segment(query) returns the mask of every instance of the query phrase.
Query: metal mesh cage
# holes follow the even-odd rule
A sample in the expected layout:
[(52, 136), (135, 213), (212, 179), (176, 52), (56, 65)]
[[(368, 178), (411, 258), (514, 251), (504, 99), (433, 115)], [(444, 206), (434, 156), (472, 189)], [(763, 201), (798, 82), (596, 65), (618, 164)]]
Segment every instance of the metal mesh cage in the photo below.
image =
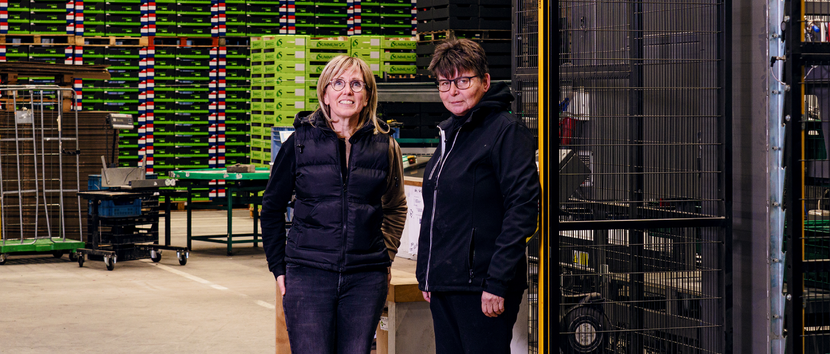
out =
[(830, 323), (830, 263), (825, 262), (830, 256), (830, 195), (830, 163), (827, 158), (827, 151), (830, 129), (830, 76), (830, 66), (818, 65), (807, 69), (805, 84), (804, 114), (802, 118), (804, 133), (805, 196), (802, 201), (807, 212), (804, 223), (803, 238), (804, 251), (802, 259), (806, 266), (803, 270), (804, 297), (805, 311), (804, 318), (805, 352), (827, 352), (830, 348), (830, 331), (826, 330)]
[(559, 309), (559, 348), (565, 353), (719, 353), (724, 351), (724, 244), (727, 236), (725, 187), (728, 141), (723, 131), (727, 123), (724, 106), (724, 3), (716, 1), (559, 1), (559, 264), (561, 280), (561, 301)]
[[(803, 157), (798, 163), (803, 166), (803, 196), (799, 197), (799, 204), (803, 205), (806, 212), (803, 229), (795, 231), (801, 242), (802, 253), (800, 259), (793, 260), (800, 263), (801, 270), (800, 274), (803, 287), (800, 296), (803, 300), (803, 327), (795, 333), (803, 333), (803, 353), (822, 353), (830, 351), (830, 273), (830, 206), (830, 161), (827, 154), (827, 147), (830, 143), (830, 62), (819, 62), (805, 67), (805, 76), (802, 82), (804, 90), (803, 113), (801, 117)], [(823, 4), (830, 10), (830, 3)]]
[[(516, 99), (513, 104), (513, 111), (537, 137), (538, 135), (538, 14), (538, 2), (529, 0), (513, 0), (514, 18), (513, 22), (512, 59), (512, 89)], [(528, 258), (528, 280), (529, 284), (528, 295), (528, 351), (532, 354), (539, 353), (539, 313), (538, 309), (539, 301), (539, 284), (538, 280), (540, 263), (539, 249), (540, 245), (539, 232), (532, 237), (527, 246)]]

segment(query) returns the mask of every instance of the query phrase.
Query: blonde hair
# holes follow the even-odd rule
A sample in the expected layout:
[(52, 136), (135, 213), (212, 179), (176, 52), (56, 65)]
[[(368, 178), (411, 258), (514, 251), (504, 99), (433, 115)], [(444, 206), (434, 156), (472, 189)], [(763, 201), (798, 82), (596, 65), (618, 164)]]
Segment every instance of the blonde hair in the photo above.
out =
[(359, 68), (365, 84), (364, 90), (368, 103), (361, 112), (358, 123), (358, 129), (364, 126), (368, 120), (371, 120), (375, 127), (375, 133), (379, 132), (388, 133), (388, 128), (384, 130), (379, 124), (377, 116), (377, 94), (375, 77), (367, 64), (361, 59), (344, 55), (340, 55), (330, 60), (324, 68), (318, 80), (317, 88), (318, 108), (326, 119), (326, 121), (331, 125), (330, 108), (324, 101), (325, 90), (330, 84), (332, 80), (341, 74), (355, 67)]

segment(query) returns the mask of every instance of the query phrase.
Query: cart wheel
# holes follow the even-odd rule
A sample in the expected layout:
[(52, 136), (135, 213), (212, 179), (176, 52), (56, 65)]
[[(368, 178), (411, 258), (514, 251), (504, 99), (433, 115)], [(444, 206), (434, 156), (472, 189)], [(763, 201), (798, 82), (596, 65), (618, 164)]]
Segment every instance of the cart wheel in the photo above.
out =
[(150, 257), (153, 262), (158, 262), (160, 261), (162, 257), (161, 252), (162, 254), (161, 250), (150, 249)]
[(115, 257), (113, 256), (105, 256), (104, 258), (104, 262), (108, 271), (112, 271), (114, 269), (115, 265)]
[(78, 260), (78, 253), (76, 252), (70, 252), (69, 255), (69, 260), (74, 262)]
[(177, 257), (179, 262), (182, 266), (186, 265), (189, 254), (186, 252), (177, 251)]
[(63, 256), (64, 252), (65, 251), (59, 250), (55, 250), (57, 251), (53, 251), (52, 253), (55, 258), (61, 258)]
[(83, 254), (79, 254), (77, 255), (77, 259), (79, 266), (79, 267), (83, 267), (85, 259), (85, 255)]
[(4, 265), (6, 263), (7, 255), (6, 253), (2, 253), (1, 255), (0, 253), (0, 265)]

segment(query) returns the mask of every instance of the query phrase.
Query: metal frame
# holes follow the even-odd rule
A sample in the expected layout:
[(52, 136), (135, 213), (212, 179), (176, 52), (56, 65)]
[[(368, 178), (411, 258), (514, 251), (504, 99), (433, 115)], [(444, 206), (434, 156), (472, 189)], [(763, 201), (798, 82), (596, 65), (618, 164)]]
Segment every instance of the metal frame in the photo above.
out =
[[(561, 1), (571, 7), (557, 9), (558, 18), (575, 21), (559, 31), (567, 35), (564, 52), (558, 36), (560, 97), (566, 92), (577, 92), (575, 83), (570, 91), (562, 87), (564, 82), (582, 80), (580, 84), (595, 91), (581, 99), (591, 113), (572, 111), (572, 115), (605, 122), (614, 129), (597, 130), (600, 138), (571, 143), (560, 138), (560, 144), (572, 145), (571, 149), (609, 149), (609, 145), (625, 153), (604, 156), (606, 167), (590, 172), (604, 178), (596, 198), (586, 191), (559, 205), (563, 215), (584, 209), (584, 219), (558, 217), (559, 253), (575, 252), (571, 261), (566, 254), (551, 254), (563, 282), (583, 291), (583, 302), (562, 293), (558, 318), (580, 311), (590, 313), (605, 307), (606, 316), (622, 322), (594, 326), (600, 335), (616, 338), (597, 352), (685, 351), (731, 352), (731, 332), (727, 315), (731, 307), (731, 177), (731, 84), (727, 70), (731, 63), (729, 39), (730, 5), (722, 2), (695, 3), (698, 19), (677, 17), (692, 5), (675, 1), (583, 2)], [(678, 317), (677, 296), (697, 299), (697, 307)], [(540, 148), (551, 139), (553, 129), (540, 127)], [(694, 142), (687, 131), (673, 132), (684, 128), (684, 121), (698, 133)], [(659, 100), (676, 97), (685, 100), (672, 107)], [(545, 195), (557, 181), (543, 177)], [(657, 155), (659, 147), (676, 151), (677, 155)], [(568, 340), (573, 332), (559, 332), (558, 341)], [(665, 307), (658, 317), (649, 306)], [(703, 256), (696, 262), (688, 262), (698, 251)], [(559, 172), (558, 178), (580, 178)], [(546, 209), (544, 221), (553, 220)], [(679, 258), (661, 259), (665, 253)], [(611, 299), (586, 294), (591, 291)], [(700, 146), (694, 155), (691, 146)], [(543, 209), (551, 203), (543, 199)], [(695, 56), (704, 51), (709, 55)]]
[[(14, 112), (14, 137), (0, 138), (0, 142), (14, 143), (15, 169), (14, 174), (16, 189), (4, 190), (4, 183), (0, 183), (0, 205), (3, 215), (14, 210), (18, 211), (19, 242), (9, 245), (9, 217), (5, 216), (0, 231), (3, 237), (0, 241), (0, 265), (5, 261), (5, 252), (46, 251), (61, 252), (69, 249), (74, 255), (74, 250), (83, 246), (83, 229), (79, 191), (79, 157), (77, 153), (68, 153), (74, 156), (74, 168), (76, 184), (74, 189), (65, 189), (63, 181), (64, 166), (63, 155), (68, 152), (79, 152), (78, 129), (78, 112), (74, 111), (74, 131), (70, 137), (64, 136), (62, 118), (66, 113), (63, 108), (63, 91), (71, 91), (74, 101), (78, 100), (73, 89), (50, 85), (0, 85), (0, 92), (11, 93), (12, 110), (8, 112)], [(79, 241), (66, 240), (64, 193), (76, 193), (79, 219)], [(44, 101), (44, 91), (55, 92), (54, 109), (49, 111), (57, 113), (57, 124), (54, 132), (47, 133), (45, 126), (45, 112), (48, 101)], [(34, 222), (28, 226), (33, 226), (33, 235), (27, 235), (24, 220), (24, 197), (34, 195)], [(29, 101), (27, 106), (31, 121), (17, 122), (18, 95), (20, 91), (28, 92)], [(47, 164), (46, 155), (57, 156), (58, 172), (57, 189), (49, 188), (51, 180), (46, 178)], [(21, 164), (21, 156), (31, 155), (33, 159), (32, 168), (34, 174), (32, 179), (20, 174), (27, 169)], [(52, 225), (49, 197), (57, 194), (58, 202), (52, 206), (57, 208), (58, 225)], [(21, 137), (20, 124), (31, 124), (31, 138)], [(46, 237), (39, 235), (41, 204), (45, 218)], [(5, 204), (8, 196), (17, 196), (17, 210)], [(21, 151), (21, 142), (31, 142), (31, 151)], [(47, 149), (46, 142), (58, 142), (57, 151)], [(64, 142), (75, 142), (73, 151), (65, 149)], [(3, 177), (4, 170), (0, 164), (0, 179), (4, 182), (10, 181)], [(34, 189), (25, 189), (24, 182), (34, 183)], [(0, 159), (9, 152), (0, 151)]]

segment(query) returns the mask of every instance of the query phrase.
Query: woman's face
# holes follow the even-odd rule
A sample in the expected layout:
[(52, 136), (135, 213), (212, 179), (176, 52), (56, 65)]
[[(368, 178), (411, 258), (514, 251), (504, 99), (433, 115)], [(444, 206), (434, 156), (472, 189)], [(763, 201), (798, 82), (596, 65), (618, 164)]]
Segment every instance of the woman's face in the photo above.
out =
[[(359, 120), (360, 112), (368, 105), (367, 92), (368, 88), (366, 86), (359, 67), (355, 66), (345, 71), (338, 76), (332, 77), (331, 81), (327, 86), (323, 97), (324, 103), (330, 107), (329, 115), (331, 119), (336, 121), (346, 118)], [(334, 82), (339, 79), (345, 81), (345, 87), (339, 91), (334, 90)], [(358, 92), (354, 92), (351, 83), (355, 81), (363, 82), (363, 89)]]
[[(445, 107), (452, 113), (457, 116), (464, 116), (480, 101), (489, 88), (490, 84), (490, 75), (485, 73), (484, 77), (475, 77), (474, 73), (470, 71), (459, 71), (452, 77), (445, 77), (438, 74), (438, 81), (445, 80), (450, 80), (450, 85), (449, 90), (445, 92), (438, 91)], [(470, 87), (463, 89), (459, 89), (453, 80), (462, 77), (473, 77), (470, 82)]]

